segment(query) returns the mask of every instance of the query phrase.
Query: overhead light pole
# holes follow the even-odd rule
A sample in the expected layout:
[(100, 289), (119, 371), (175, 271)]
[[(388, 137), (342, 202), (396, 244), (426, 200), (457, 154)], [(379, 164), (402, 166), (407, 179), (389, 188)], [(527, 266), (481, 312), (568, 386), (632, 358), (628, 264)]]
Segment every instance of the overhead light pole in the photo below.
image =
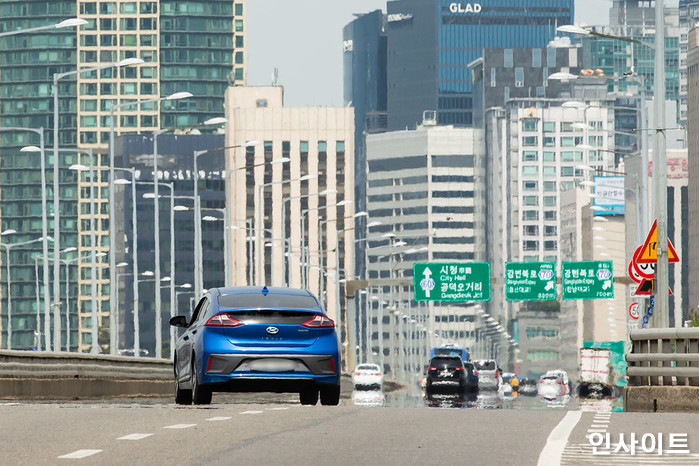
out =
[[(116, 221), (114, 205), (115, 205), (115, 189), (114, 184), (115, 176), (114, 172), (115, 168), (114, 138), (115, 132), (114, 114), (117, 110), (149, 103), (158, 103), (167, 100), (177, 100), (193, 96), (188, 92), (178, 92), (165, 97), (124, 102), (117, 105), (113, 105), (110, 109), (110, 129), (109, 186), (109, 237), (110, 251), (109, 258), (110, 280), (116, 275)], [(109, 322), (110, 344), (110, 354), (116, 354), (116, 332), (114, 319), (116, 309), (114, 308), (116, 303), (117, 286), (110, 286), (110, 317)], [(155, 241), (156, 255), (156, 283), (159, 283), (160, 276), (159, 263), (159, 246), (157, 237)], [(157, 183), (155, 183), (154, 192), (155, 192), (156, 214), (155, 216), (156, 226), (159, 226), (157, 212)], [(159, 316), (160, 310), (156, 299), (156, 312)], [(157, 170), (154, 174), (154, 181), (157, 180)], [(154, 234), (158, 235), (157, 227)]]
[[(40, 145), (38, 149), (40, 153), (41, 186), (42, 218), (42, 253), (48, 257), (48, 231), (47, 208), (47, 200), (46, 159), (44, 132), (44, 128), (34, 129), (36, 128), (0, 128), (0, 131), (24, 131), (38, 133), (40, 140)], [(48, 265), (45, 261), (43, 265), (44, 293), (44, 304), (45, 328), (50, 329), (50, 315), (51, 311), (49, 285), (49, 269)], [(47, 330), (44, 335), (45, 339), (45, 347), (48, 352), (51, 348), (51, 333)], [(19, 152), (34, 152), (37, 146), (29, 146), (33, 149), (27, 151), (24, 147)]]
[[(667, 247), (668, 242), (667, 233), (667, 173), (665, 121), (665, 26), (664, 1), (655, 1), (655, 35), (653, 43), (617, 36), (602, 34), (572, 25), (558, 26), (557, 31), (575, 34), (599, 36), (638, 44), (651, 48), (654, 54), (654, 84), (653, 89), (655, 133), (654, 144), (652, 178), (653, 183), (654, 213), (657, 220), (657, 259), (655, 275), (656, 279), (656, 290), (654, 320), (654, 327), (663, 328), (668, 327), (672, 324), (669, 320), (669, 285)], [(643, 172), (649, 167), (642, 167)]]
[(55, 24), (48, 25), (16, 30), (12, 31), (8, 31), (0, 33), (0, 37), (4, 37), (8, 36), (28, 33), (32, 33), (44, 30), (64, 28), (67, 27), (78, 27), (82, 25), (87, 24), (86, 20), (79, 18), (72, 18), (60, 22)]
[[(59, 149), (59, 91), (58, 84), (60, 79), (81, 74), (112, 68), (117, 68), (144, 63), (144, 60), (136, 58), (128, 58), (115, 63), (101, 66), (80, 69), (62, 73), (54, 73), (53, 78), (53, 153), (54, 157), (53, 180), (54, 230), (54, 305), (54, 345), (60, 347), (60, 340), (61, 328), (59, 311), (60, 307), (60, 266), (60, 229), (59, 192), (60, 166), (58, 153)], [(113, 209), (114, 203), (113, 196), (110, 196), (110, 215)], [(110, 248), (113, 247), (112, 239), (110, 235)], [(110, 137), (110, 146), (112, 146), (113, 139)], [(110, 231), (112, 226), (110, 221)], [(110, 334), (110, 343), (112, 337)], [(110, 273), (114, 271), (110, 269)]]
[[(216, 148), (194, 151), (193, 156), (194, 201), (195, 232), (195, 268), (200, 273), (195, 273), (194, 282), (194, 297), (196, 302), (200, 299), (203, 293), (203, 266), (202, 259), (203, 253), (202, 246), (201, 217), (201, 200), (199, 194), (198, 183), (199, 179), (198, 166), (198, 158), (205, 154), (230, 149), (255, 146), (262, 144), (262, 141), (252, 140), (244, 143)], [(228, 198), (225, 202), (229, 202)]]

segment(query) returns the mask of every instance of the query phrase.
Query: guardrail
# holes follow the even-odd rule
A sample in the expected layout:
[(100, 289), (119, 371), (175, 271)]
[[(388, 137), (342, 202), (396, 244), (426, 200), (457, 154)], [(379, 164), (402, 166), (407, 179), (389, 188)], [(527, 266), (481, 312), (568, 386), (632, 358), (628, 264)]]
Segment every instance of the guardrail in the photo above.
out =
[(106, 396), (161, 395), (172, 393), (173, 369), (171, 360), (121, 356), (23, 351), (0, 351), (0, 398), (90, 398)]
[(632, 345), (631, 352), (626, 358), (628, 364), (627, 373), (630, 386), (699, 386), (699, 328), (663, 328), (659, 329), (640, 329), (629, 332)]

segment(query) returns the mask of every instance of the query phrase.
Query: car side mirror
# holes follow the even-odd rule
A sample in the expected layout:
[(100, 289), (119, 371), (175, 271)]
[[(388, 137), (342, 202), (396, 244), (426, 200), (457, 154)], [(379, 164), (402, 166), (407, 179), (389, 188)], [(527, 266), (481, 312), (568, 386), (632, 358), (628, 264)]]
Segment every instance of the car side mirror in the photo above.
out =
[(186, 316), (177, 316), (170, 318), (169, 323), (171, 326), (187, 328), (188, 326), (187, 320)]

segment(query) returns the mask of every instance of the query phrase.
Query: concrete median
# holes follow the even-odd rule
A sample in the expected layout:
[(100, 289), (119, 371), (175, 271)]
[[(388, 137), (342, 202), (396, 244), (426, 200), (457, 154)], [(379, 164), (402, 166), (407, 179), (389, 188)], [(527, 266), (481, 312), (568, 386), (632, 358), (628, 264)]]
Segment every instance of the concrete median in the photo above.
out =
[(626, 386), (623, 394), (624, 400), (624, 412), (699, 412), (699, 387), (689, 386)]

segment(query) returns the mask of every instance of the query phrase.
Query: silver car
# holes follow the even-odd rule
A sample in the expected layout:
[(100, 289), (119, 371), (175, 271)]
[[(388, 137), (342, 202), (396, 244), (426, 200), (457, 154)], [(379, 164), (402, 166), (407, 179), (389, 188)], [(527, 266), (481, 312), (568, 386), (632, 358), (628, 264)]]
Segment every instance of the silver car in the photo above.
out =
[(491, 359), (486, 360), (477, 360), (473, 362), (479, 377), (478, 382), (480, 390), (499, 390), (502, 385), (502, 377), (496, 361)]

